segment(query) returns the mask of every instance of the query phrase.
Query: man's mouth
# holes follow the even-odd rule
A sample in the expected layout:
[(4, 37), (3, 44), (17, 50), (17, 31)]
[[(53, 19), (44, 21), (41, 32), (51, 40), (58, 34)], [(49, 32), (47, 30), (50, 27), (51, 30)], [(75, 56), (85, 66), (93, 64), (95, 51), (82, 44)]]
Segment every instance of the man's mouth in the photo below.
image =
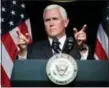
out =
[(50, 29), (50, 32), (55, 31), (57, 30), (55, 29)]

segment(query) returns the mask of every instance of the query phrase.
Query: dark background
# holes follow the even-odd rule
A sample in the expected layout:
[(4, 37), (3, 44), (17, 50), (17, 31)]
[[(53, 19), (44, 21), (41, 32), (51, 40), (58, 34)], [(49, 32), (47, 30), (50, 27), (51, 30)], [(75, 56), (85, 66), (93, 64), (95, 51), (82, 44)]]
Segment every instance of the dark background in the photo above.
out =
[(26, 1), (28, 0), (24, 1), (26, 0), (22, 1), (25, 3), (26, 7), (26, 11), (30, 19), (31, 23), (33, 38), (33, 43), (34, 43), (40, 40), (44, 40), (47, 36), (44, 29), (43, 18), (43, 11), (46, 6), (50, 4), (58, 4), (64, 7), (68, 13), (68, 15), (70, 22), (67, 29), (66, 33), (70, 36), (74, 36), (73, 34), (73, 30), (71, 30), (75, 27), (77, 27), (79, 31), (85, 23), (86, 25), (87, 23), (88, 27), (86, 31), (87, 35), (87, 43), (91, 48), (93, 53), (94, 51), (96, 38), (96, 34), (97, 32), (98, 26), (102, 20), (106, 6), (107, 6), (107, 1), (78, 1), (62, 3), (58, 2), (48, 1), (40, 1), (32, 0)]

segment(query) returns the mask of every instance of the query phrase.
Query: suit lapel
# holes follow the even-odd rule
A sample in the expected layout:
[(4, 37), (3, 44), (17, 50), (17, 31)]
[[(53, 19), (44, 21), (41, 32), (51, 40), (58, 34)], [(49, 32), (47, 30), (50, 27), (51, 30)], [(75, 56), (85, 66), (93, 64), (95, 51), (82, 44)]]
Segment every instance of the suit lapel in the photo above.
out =
[(52, 56), (53, 56), (52, 49), (50, 45), (48, 40), (47, 40), (43, 42), (41, 46), (42, 47), (42, 51), (43, 51), (45, 55), (48, 59)]

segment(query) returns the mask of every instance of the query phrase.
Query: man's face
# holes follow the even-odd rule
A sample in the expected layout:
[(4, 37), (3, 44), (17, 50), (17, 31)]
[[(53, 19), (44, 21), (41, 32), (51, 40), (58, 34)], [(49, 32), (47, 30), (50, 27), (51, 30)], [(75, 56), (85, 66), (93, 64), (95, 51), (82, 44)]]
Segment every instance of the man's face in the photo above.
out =
[(69, 21), (67, 20), (69, 19), (63, 19), (58, 9), (50, 9), (52, 10), (47, 10), (44, 14), (44, 21), (45, 29), (48, 35), (48, 36), (53, 37), (62, 37), (65, 33), (65, 29), (67, 26)]

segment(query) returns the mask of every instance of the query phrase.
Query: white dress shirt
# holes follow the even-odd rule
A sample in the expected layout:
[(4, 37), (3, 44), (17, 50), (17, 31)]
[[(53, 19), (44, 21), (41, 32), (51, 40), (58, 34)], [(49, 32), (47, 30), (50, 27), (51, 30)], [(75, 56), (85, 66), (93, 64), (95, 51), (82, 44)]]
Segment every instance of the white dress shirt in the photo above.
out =
[[(63, 49), (64, 45), (65, 42), (67, 37), (66, 36), (65, 34), (64, 36), (59, 39), (58, 41), (60, 42), (59, 46), (61, 50)], [(81, 56), (81, 60), (86, 60), (88, 56), (88, 51), (89, 53), (88, 46), (87, 49), (85, 53), (80, 52)], [(27, 52), (26, 55), (22, 57), (23, 56), (18, 56), (18, 59), (21, 60), (23, 59), (24, 61), (27, 57)], [(49, 37), (48, 38), (48, 39), (50, 43), (50, 45), (52, 45), (53, 39)], [(54, 50), (52, 49), (53, 54), (54, 52)]]

